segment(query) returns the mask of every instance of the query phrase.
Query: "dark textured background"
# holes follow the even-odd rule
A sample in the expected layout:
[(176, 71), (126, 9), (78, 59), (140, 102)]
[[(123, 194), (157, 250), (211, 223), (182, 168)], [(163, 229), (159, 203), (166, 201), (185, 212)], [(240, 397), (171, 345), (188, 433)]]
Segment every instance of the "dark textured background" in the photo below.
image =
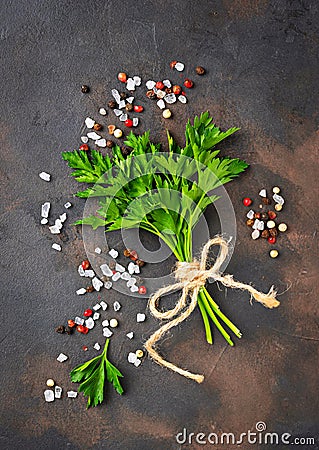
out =
[[(78, 449), (82, 448), (133, 449), (178, 449), (174, 435), (185, 427), (191, 432), (245, 432), (262, 419), (270, 431), (287, 432), (295, 436), (316, 436), (318, 429), (318, 318), (316, 314), (318, 298), (317, 206), (318, 104), (318, 1), (239, 0), (179, 2), (175, 1), (6, 1), (2, 2), (0, 34), (1, 48), (1, 210), (0, 223), (2, 248), (1, 397), (1, 449)], [(119, 315), (122, 326), (112, 341), (111, 355), (125, 375), (125, 396), (120, 397), (109, 388), (107, 404), (86, 412), (84, 397), (47, 404), (42, 397), (46, 379), (51, 376), (66, 390), (71, 388), (67, 373), (73, 365), (94, 354), (93, 349), (84, 354), (80, 347), (85, 343), (93, 344), (100, 334), (96, 331), (87, 336), (62, 336), (54, 333), (54, 326), (81, 312), (97, 295), (78, 297), (74, 293), (81, 283), (75, 269), (84, 254), (80, 230), (66, 226), (62, 235), (63, 252), (59, 253), (50, 248), (54, 239), (40, 223), (40, 204), (47, 199), (52, 202), (51, 218), (60, 213), (76, 188), (60, 155), (62, 150), (77, 148), (85, 115), (97, 116), (98, 108), (106, 103), (111, 88), (117, 85), (115, 77), (119, 69), (148, 78), (179, 77), (167, 67), (171, 59), (182, 60), (193, 77), (193, 66), (201, 64), (207, 68), (207, 77), (194, 77), (197, 84), (186, 107), (174, 105), (175, 119), (164, 123), (156, 107), (147, 103), (139, 131), (152, 127), (153, 139), (164, 141), (166, 125), (182, 143), (182, 133), (187, 117), (208, 109), (221, 127), (240, 126), (241, 131), (221, 147), (225, 153), (244, 158), (252, 165), (247, 174), (227, 187), (238, 217), (238, 239), (234, 255), (228, 269), (239, 280), (249, 282), (266, 291), (273, 282), (282, 293), (289, 285), (291, 289), (280, 297), (282, 303), (279, 309), (271, 312), (256, 304), (251, 306), (245, 293), (227, 291), (227, 296), (215, 286), (209, 287), (215, 298), (243, 331), (244, 337), (230, 349), (216, 332), (214, 346), (205, 345), (202, 323), (198, 311), (161, 345), (163, 352), (179, 364), (206, 374), (205, 383), (197, 385), (161, 368), (147, 359), (138, 370), (126, 363), (126, 356), (158, 326), (150, 318), (138, 328), (134, 323), (135, 313), (144, 308), (146, 301), (106, 292), (101, 296), (110, 302), (119, 299), (124, 306)], [(267, 256), (268, 243), (251, 241), (245, 225), (241, 197), (279, 184), (287, 201), (282, 217), (289, 225), (289, 232), (277, 242), (281, 257), (273, 261)], [(68, 223), (81, 216), (84, 202), (75, 199)], [(167, 267), (147, 265), (144, 274), (162, 273)], [(52, 174), (52, 183), (42, 182), (37, 175), (44, 169)], [(71, 359), (62, 365), (54, 360), (60, 351), (67, 353)], [(138, 333), (131, 343), (124, 337), (132, 325)], [(91, 93), (85, 96), (79, 91), (82, 83), (91, 85)], [(156, 246), (152, 238), (145, 237), (147, 247)], [(115, 244), (121, 241), (118, 234), (109, 238)], [(266, 445), (246, 446), (238, 447), (266, 449)]]

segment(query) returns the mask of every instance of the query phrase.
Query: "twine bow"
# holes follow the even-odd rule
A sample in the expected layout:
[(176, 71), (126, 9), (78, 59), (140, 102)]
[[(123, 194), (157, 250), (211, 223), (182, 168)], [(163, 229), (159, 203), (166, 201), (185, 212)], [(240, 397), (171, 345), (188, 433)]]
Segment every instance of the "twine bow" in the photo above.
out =
[[(178, 262), (174, 275), (177, 281), (176, 283), (162, 288), (152, 295), (149, 301), (149, 307), (153, 316), (162, 320), (170, 320), (151, 335), (144, 346), (153, 360), (159, 364), (172, 370), (186, 377), (201, 383), (204, 379), (203, 375), (195, 374), (180, 368), (170, 362), (163, 359), (154, 348), (155, 344), (160, 340), (167, 331), (184, 321), (193, 311), (197, 304), (197, 299), (200, 289), (204, 286), (207, 279), (212, 278), (216, 281), (221, 282), (224, 286), (248, 291), (255, 300), (261, 303), (268, 308), (276, 308), (280, 303), (276, 298), (277, 293), (272, 285), (267, 295), (258, 291), (252, 286), (234, 280), (232, 275), (222, 274), (220, 269), (228, 254), (228, 243), (222, 238), (218, 236), (209, 240), (203, 248), (201, 255), (200, 261), (195, 260), (191, 262)], [(161, 296), (175, 290), (182, 290), (182, 293), (174, 308), (163, 312), (158, 309), (158, 302)], [(214, 264), (210, 269), (206, 269), (207, 260), (209, 249), (216, 245), (220, 246), (220, 252)], [(185, 310), (188, 296), (191, 300)]]

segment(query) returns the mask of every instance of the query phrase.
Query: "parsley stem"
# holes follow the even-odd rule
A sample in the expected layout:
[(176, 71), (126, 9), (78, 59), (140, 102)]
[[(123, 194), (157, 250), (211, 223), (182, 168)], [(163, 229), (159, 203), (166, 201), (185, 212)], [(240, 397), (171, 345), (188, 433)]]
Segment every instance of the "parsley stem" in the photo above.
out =
[(211, 330), (207, 313), (202, 301), (201, 298), (198, 298), (198, 304), (202, 317), (205, 329), (206, 335), (206, 340), (209, 344), (213, 344), (213, 342)]

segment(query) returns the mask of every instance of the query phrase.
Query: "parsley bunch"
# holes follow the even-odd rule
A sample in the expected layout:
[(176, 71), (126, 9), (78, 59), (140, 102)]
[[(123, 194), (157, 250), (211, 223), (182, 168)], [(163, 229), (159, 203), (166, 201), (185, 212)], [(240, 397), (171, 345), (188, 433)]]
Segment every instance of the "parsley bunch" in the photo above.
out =
[(98, 356), (74, 368), (70, 374), (72, 382), (79, 382), (81, 383), (78, 390), (88, 397), (87, 408), (91, 406), (95, 407), (104, 400), (104, 388), (105, 380), (112, 384), (114, 388), (120, 395), (124, 392), (119, 380), (119, 377), (123, 377), (122, 373), (107, 359), (107, 353), (109, 342), (107, 338), (103, 352)]
[[(101, 226), (107, 231), (138, 227), (153, 233), (165, 242), (179, 261), (192, 261), (192, 231), (207, 207), (217, 199), (217, 195), (209, 195), (215, 188), (232, 180), (248, 167), (247, 163), (237, 158), (219, 157), (220, 151), (213, 147), (239, 129), (235, 127), (223, 132), (214, 124), (207, 111), (199, 117), (195, 116), (193, 124), (188, 120), (185, 133), (186, 142), (184, 147), (179, 147), (168, 132), (168, 152), (162, 153), (160, 144), (155, 144), (150, 141), (150, 133), (146, 132), (139, 137), (130, 132), (124, 144), (132, 150), (128, 157), (123, 156), (120, 147), (116, 145), (113, 149), (113, 157), (105, 156), (99, 151), (91, 150), (90, 156), (84, 151), (63, 152), (63, 157), (74, 170), (72, 174), (77, 181), (93, 184), (93, 186), (77, 193), (80, 198), (96, 197), (100, 200), (97, 214), (79, 220), (75, 223), (89, 225), (95, 229)], [(241, 337), (240, 330), (221, 312), (219, 307), (204, 287), (200, 290), (198, 304), (204, 323), (207, 342), (212, 344), (211, 320), (229, 344), (233, 345), (232, 339), (224, 327), (225, 324), (237, 337)]]

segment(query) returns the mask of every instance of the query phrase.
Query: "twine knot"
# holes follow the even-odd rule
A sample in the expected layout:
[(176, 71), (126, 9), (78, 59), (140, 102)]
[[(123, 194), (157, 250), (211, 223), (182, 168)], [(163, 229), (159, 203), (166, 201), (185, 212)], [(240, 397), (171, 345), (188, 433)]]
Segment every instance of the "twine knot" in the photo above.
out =
[[(167, 320), (172, 319), (154, 332), (144, 345), (149, 354), (157, 363), (170, 369), (186, 377), (201, 383), (204, 379), (203, 375), (195, 374), (180, 368), (170, 362), (163, 359), (154, 348), (158, 340), (171, 328), (182, 322), (190, 315), (197, 305), (197, 299), (199, 291), (205, 285), (207, 278), (212, 278), (216, 281), (221, 282), (224, 286), (248, 291), (255, 300), (261, 303), (268, 308), (273, 308), (279, 306), (279, 302), (276, 298), (276, 292), (273, 285), (267, 294), (258, 291), (250, 285), (245, 284), (234, 280), (232, 275), (223, 274), (219, 271), (228, 254), (229, 248), (228, 243), (222, 238), (218, 236), (207, 242), (203, 248), (199, 262), (196, 259), (191, 262), (177, 262), (174, 274), (176, 281), (178, 282), (160, 289), (150, 297), (149, 304), (150, 311), (154, 317), (163, 320)], [(158, 309), (160, 297), (175, 290), (182, 290), (182, 293), (174, 308), (166, 311), (161, 311)], [(210, 269), (206, 269), (209, 249), (215, 245), (220, 246), (220, 251), (213, 265)], [(191, 300), (189, 304), (186, 308), (188, 296)]]

